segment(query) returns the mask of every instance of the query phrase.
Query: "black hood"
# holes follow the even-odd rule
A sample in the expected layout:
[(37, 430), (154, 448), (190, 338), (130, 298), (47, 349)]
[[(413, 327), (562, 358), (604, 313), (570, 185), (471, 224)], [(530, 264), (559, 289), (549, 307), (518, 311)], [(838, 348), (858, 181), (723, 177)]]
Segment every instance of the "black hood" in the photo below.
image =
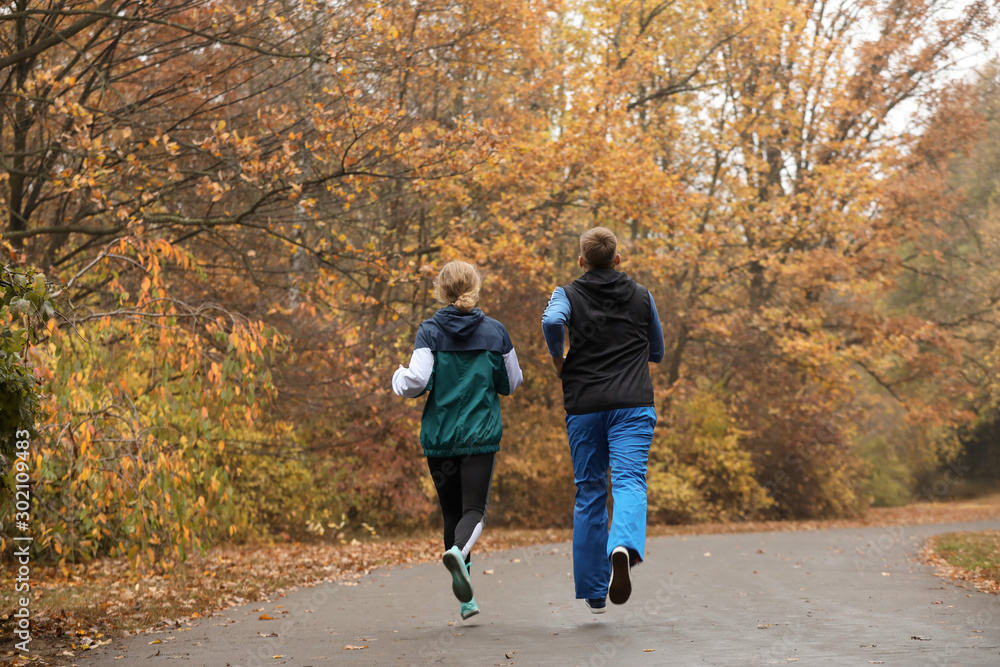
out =
[(433, 319), (442, 329), (455, 338), (467, 338), (476, 330), (485, 316), (481, 309), (476, 308), (469, 312), (465, 312), (451, 305), (436, 312)]
[(649, 332), (652, 308), (648, 291), (626, 274), (610, 268), (589, 271), (563, 289), (571, 305), (569, 320), (569, 348), (562, 370), (564, 406), (568, 415), (583, 414), (616, 409), (654, 406), (653, 390), (648, 368), (650, 349)]
[(630, 301), (637, 288), (637, 283), (624, 272), (619, 272), (612, 268), (596, 269), (587, 272), (575, 283), (585, 289), (587, 296), (599, 302), (613, 301), (617, 303)]

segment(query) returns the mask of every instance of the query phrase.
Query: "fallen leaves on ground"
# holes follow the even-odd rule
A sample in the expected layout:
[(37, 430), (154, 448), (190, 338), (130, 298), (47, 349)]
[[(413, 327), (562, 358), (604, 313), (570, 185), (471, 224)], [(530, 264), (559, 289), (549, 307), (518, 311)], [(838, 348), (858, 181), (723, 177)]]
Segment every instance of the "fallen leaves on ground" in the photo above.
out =
[[(351, 585), (375, 568), (439, 560), (443, 548), (436, 535), (388, 540), (354, 541), (348, 544), (311, 544), (289, 543), (247, 546), (223, 545), (162, 571), (134, 571), (122, 560), (103, 559), (87, 564), (56, 566), (32, 565), (32, 650), (26, 656), (6, 647), (0, 655), (0, 666), (27, 665), (69, 665), (77, 650), (86, 650), (96, 637), (106, 635), (120, 637), (135, 633), (192, 626), (197, 620), (229, 607), (280, 598), (296, 588), (330, 582)], [(476, 549), (481, 553), (569, 539), (569, 531), (530, 530), (495, 530), (481, 538)], [(6, 569), (0, 583), (0, 635), (12, 636), (15, 584)], [(254, 608), (262, 620), (274, 620), (279, 613), (288, 613), (280, 605)]]
[[(124, 561), (107, 559), (66, 567), (32, 565), (33, 642), (29, 661), (9, 650), (0, 655), (0, 665), (63, 665), (77, 651), (85, 650), (101, 636), (118, 637), (145, 631), (190, 627), (199, 619), (231, 606), (277, 600), (292, 590), (331, 581), (349, 585), (379, 567), (437, 561), (443, 549), (437, 534), (410, 538), (357, 541), (347, 544), (323, 544), (223, 545), (162, 571), (133, 571)], [(968, 521), (1000, 517), (1000, 495), (973, 501), (919, 504), (900, 508), (871, 509), (863, 518), (825, 521), (772, 521), (649, 527), (650, 536), (709, 534), (763, 531), (802, 531), (867, 526), (915, 525)], [(489, 529), (479, 540), (475, 551), (482, 553), (571, 540), (570, 528), (539, 530)], [(14, 585), (8, 569), (0, 581), (0, 634), (11, 636)], [(260, 613), (281, 613), (280, 605), (254, 607)]]

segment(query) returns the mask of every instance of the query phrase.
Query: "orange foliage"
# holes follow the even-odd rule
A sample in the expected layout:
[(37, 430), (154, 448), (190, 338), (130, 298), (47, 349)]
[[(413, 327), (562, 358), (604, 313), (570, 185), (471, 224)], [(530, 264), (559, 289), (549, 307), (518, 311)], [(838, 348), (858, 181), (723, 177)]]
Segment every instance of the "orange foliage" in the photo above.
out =
[[(565, 526), (572, 489), (557, 380), (548, 367), (538, 319), (553, 288), (574, 278), (578, 232), (599, 223), (619, 232), (625, 269), (651, 289), (666, 330), (667, 357), (654, 374), (660, 418), (652, 469), (678, 472), (655, 489), (666, 518), (847, 515), (865, 508), (855, 415), (884, 399), (894, 401), (916, 427), (943, 434), (971, 419), (961, 338), (926, 314), (895, 311), (887, 302), (911, 249), (933, 252), (928, 212), (950, 204), (936, 193), (949, 159), (977, 130), (973, 112), (951, 133), (901, 126), (897, 111), (911, 99), (935, 109), (961, 109), (965, 93), (942, 78), (959, 49), (985, 34), (997, 17), (987, 3), (963, 2), (952, 18), (939, 19), (940, 0), (915, 3), (763, 0), (724, 6), (702, 0), (591, 3), (560, 0), (322, 2), (175, 0), (154, 3), (21, 1), (1, 19), (5, 49), (2, 195), (11, 258), (44, 269), (59, 293), (61, 313), (38, 352), (49, 408), (38, 495), (51, 498), (42, 544), (79, 559), (114, 551), (148, 559), (228, 536), (247, 537), (269, 530), (301, 532), (346, 513), (350, 520), (405, 525), (423, 521), (434, 505), (417, 445), (418, 409), (388, 396), (390, 370), (407, 358), (415, 329), (433, 310), (429, 287), (436, 265), (457, 257), (474, 260), (484, 273), (483, 308), (508, 326), (525, 370), (525, 389), (505, 405), (506, 432), (495, 486), (494, 515), (509, 522)], [(928, 446), (935, 457), (949, 450), (944, 436)], [(66, 39), (47, 43), (43, 36), (61, 29)]]

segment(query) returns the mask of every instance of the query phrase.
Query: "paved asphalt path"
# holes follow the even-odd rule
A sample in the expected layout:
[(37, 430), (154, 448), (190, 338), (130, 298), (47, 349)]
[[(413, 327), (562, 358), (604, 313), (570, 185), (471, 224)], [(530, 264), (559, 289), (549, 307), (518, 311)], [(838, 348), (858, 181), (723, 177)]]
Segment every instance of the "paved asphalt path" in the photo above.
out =
[[(473, 582), (482, 614), (461, 622), (446, 569), (439, 563), (378, 569), (353, 585), (329, 584), (295, 591), (280, 599), (228, 609), (189, 628), (116, 640), (109, 647), (77, 657), (80, 667), (139, 665), (243, 666), (264, 665), (326, 666), (411, 665), (497, 666), (738, 665), (1000, 665), (1000, 598), (955, 585), (912, 559), (930, 535), (955, 530), (998, 529), (1000, 520), (964, 524), (656, 538), (649, 540), (645, 563), (633, 569), (633, 594), (628, 603), (594, 616), (573, 595), (570, 544), (561, 543), (494, 553), (474, 559)], [(263, 612), (276, 620), (258, 620)]]

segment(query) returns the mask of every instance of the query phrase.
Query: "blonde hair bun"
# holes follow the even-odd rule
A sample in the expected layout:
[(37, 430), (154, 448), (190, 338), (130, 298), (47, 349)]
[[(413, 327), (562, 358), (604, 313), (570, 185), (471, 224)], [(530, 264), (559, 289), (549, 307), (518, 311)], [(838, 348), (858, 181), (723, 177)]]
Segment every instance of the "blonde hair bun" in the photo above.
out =
[(450, 261), (442, 267), (435, 281), (435, 296), (438, 301), (447, 305), (453, 305), (463, 311), (468, 312), (478, 306), (481, 283), (480, 275), (474, 266), (464, 261)]

